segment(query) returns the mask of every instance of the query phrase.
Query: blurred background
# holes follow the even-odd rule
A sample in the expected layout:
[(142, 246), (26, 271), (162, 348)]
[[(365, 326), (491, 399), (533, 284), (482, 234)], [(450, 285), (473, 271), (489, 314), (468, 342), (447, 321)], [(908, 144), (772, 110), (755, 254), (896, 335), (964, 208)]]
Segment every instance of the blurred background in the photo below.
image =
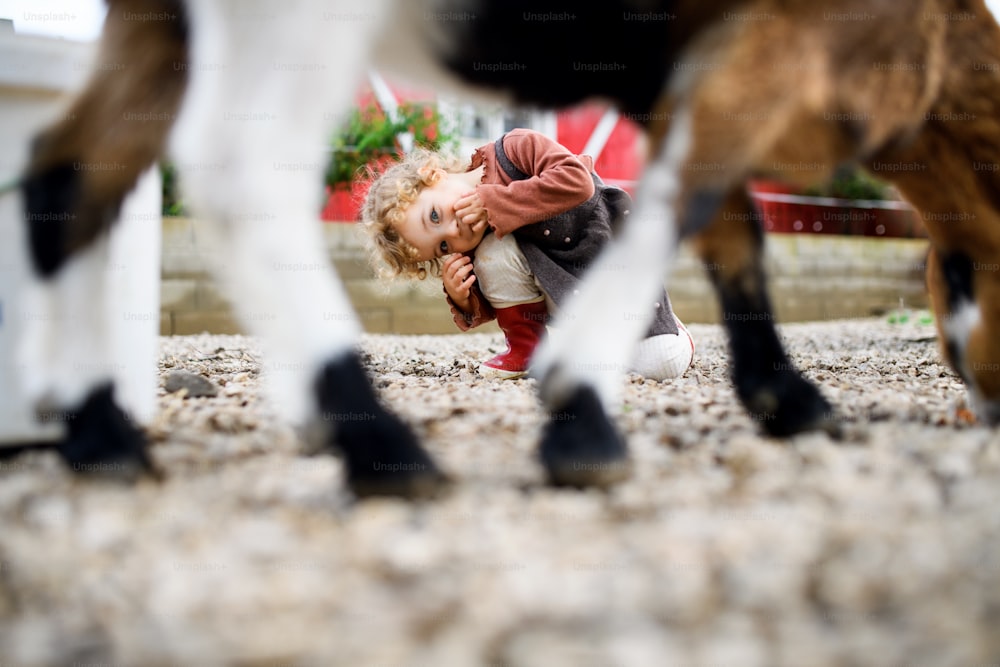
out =
[[(614, 111), (592, 104), (556, 111), (473, 106), (403, 82), (390, 80), (373, 70), (356, 93), (355, 106), (328, 136), (329, 161), (323, 198), (318, 204), (330, 256), (347, 285), (355, 306), (368, 332), (410, 334), (457, 333), (435, 283), (386, 284), (375, 279), (355, 223), (366, 185), (361, 175), (367, 166), (385, 164), (415, 143), (468, 156), (474, 148), (491, 141), (513, 127), (529, 127), (549, 135), (575, 152), (592, 155), (601, 178), (633, 193), (643, 166), (644, 146), (639, 126)], [(759, 181), (748, 184), (762, 224), (769, 232), (767, 250), (774, 304), (781, 322), (864, 317), (927, 307), (923, 278), (926, 246), (923, 227), (917, 215), (888, 186), (860, 171), (838, 173), (832, 182), (807, 191), (794, 190), (779, 182)], [(172, 163), (163, 162), (163, 251), (160, 315), (160, 334), (241, 333), (241, 328), (208, 273), (211, 250), (197, 246), (199, 221), (188, 214)], [(106, 7), (101, 0), (0, 0), (0, 34), (57, 39), (74, 49), (98, 38)], [(669, 291), (676, 310), (686, 322), (717, 323), (719, 316), (705, 271), (712, 271), (683, 249), (670, 277)], [(995, 14), (1000, 7), (1000, 0), (988, 0)]]

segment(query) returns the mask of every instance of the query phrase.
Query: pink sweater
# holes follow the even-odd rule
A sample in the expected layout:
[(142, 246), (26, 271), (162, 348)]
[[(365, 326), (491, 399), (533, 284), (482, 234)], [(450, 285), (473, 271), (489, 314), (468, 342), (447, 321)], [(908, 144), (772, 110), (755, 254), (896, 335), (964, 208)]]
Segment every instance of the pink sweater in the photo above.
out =
[(497, 163), (494, 143), (479, 147), (473, 154), (470, 170), (484, 164), (484, 177), (477, 190), (487, 209), (490, 225), (499, 238), (525, 225), (542, 221), (569, 210), (586, 201), (594, 194), (594, 184), (591, 175), (594, 160), (588, 156), (577, 156), (558, 143), (537, 132), (524, 129), (515, 129), (505, 135), (503, 147), (512, 164), (532, 178), (513, 182)]
[[(497, 236), (501, 237), (523, 226), (546, 220), (580, 205), (595, 194), (592, 157), (575, 155), (558, 143), (535, 131), (524, 129), (515, 129), (506, 134), (503, 143), (504, 151), (515, 166), (531, 178), (513, 181), (497, 163), (495, 146), (492, 142), (479, 148), (473, 153), (470, 170), (484, 165), (483, 179), (477, 190), (487, 210), (489, 224)], [(496, 318), (494, 310), (474, 284), (470, 296), (472, 313), (464, 313), (448, 298), (455, 324), (464, 331)]]

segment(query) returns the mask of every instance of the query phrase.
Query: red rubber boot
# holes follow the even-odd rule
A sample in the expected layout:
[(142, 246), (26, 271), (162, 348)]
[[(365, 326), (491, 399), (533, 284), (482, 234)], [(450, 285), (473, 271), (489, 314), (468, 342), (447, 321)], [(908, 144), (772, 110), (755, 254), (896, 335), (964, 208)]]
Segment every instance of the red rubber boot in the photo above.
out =
[(527, 373), (530, 359), (545, 332), (548, 313), (547, 307), (544, 301), (496, 309), (497, 322), (506, 337), (507, 350), (480, 365), (479, 371), (482, 376), (504, 379), (511, 379), (523, 376)]

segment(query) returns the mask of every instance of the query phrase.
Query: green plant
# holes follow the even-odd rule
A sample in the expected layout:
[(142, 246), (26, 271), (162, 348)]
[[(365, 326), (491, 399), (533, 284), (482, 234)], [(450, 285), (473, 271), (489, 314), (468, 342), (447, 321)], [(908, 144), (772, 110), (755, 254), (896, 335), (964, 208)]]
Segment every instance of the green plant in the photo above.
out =
[[(412, 133), (414, 145), (436, 151), (454, 150), (458, 144), (458, 137), (440, 111), (435, 102), (406, 102), (399, 105), (397, 113), (391, 118), (374, 104), (354, 109), (345, 123), (338, 129), (331, 142), (332, 154), (325, 173), (325, 183), (333, 188), (349, 186), (368, 165), (381, 158), (399, 159), (399, 148), (397, 137), (403, 133)], [(167, 216), (181, 216), (187, 213), (182, 197), (177, 171), (172, 162), (164, 161), (160, 165), (162, 181), (162, 215)]]
[(838, 169), (830, 180), (820, 186), (807, 189), (804, 194), (812, 196), (831, 197), (843, 199), (864, 200), (878, 200), (895, 199), (894, 191), (887, 183), (869, 174), (861, 168), (852, 166)]
[(162, 216), (182, 216), (187, 214), (181, 196), (176, 169), (173, 164), (168, 161), (160, 162), (162, 193)]
[(458, 143), (457, 135), (451, 130), (435, 103), (421, 102), (406, 102), (400, 104), (396, 113), (391, 117), (374, 104), (354, 109), (347, 120), (336, 132), (331, 142), (332, 152), (325, 179), (327, 185), (333, 188), (348, 186), (371, 163), (382, 158), (399, 159), (400, 151), (397, 138), (402, 133), (412, 133), (414, 145), (436, 151), (454, 149)]

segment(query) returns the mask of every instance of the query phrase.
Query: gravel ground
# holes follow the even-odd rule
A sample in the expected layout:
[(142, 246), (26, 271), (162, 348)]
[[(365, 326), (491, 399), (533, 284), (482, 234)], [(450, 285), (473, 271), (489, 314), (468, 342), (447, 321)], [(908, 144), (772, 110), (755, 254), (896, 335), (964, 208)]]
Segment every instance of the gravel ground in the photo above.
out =
[(617, 423), (627, 435), (635, 461), (633, 478), (606, 493), (545, 488), (533, 451), (542, 422), (532, 380), (502, 382), (477, 378), (476, 363), (502, 345), (498, 335), (364, 337), (365, 360), (384, 399), (413, 426), (458, 484), (446, 498), (414, 504), (396, 500), (354, 501), (345, 490), (337, 458), (302, 456), (295, 432), (257, 392), (262, 355), (254, 339), (226, 335), (162, 338), (160, 371), (184, 369), (203, 375), (220, 387), (216, 397), (190, 398), (161, 391), (159, 416), (149, 430), (166, 480), (129, 486), (72, 477), (51, 453), (33, 452), (0, 464), (0, 665), (85, 665), (616, 666), (635, 665), (690, 666), (853, 665), (982, 667), (1000, 662), (1000, 436), (964, 420), (962, 384), (939, 360), (933, 328), (925, 324), (864, 320), (784, 326), (792, 357), (839, 408), (847, 434), (841, 443), (815, 433), (783, 442), (765, 438), (737, 403), (729, 383), (721, 328), (690, 326), (699, 346), (695, 366), (681, 379), (664, 384), (629, 377)]

